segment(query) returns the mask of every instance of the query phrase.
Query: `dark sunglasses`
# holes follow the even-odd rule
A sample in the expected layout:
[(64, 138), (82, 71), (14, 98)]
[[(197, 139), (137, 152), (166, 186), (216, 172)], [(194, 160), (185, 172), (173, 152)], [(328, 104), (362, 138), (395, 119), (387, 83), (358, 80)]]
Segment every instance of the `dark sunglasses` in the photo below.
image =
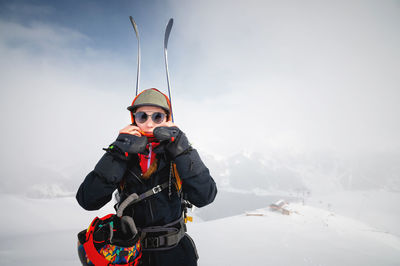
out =
[(133, 114), (135, 118), (135, 122), (136, 121), (139, 123), (145, 123), (151, 115), (151, 117), (152, 121), (157, 124), (159, 124), (163, 122), (166, 116), (166, 114), (165, 113), (157, 112), (153, 113), (150, 115), (144, 112), (137, 112)]

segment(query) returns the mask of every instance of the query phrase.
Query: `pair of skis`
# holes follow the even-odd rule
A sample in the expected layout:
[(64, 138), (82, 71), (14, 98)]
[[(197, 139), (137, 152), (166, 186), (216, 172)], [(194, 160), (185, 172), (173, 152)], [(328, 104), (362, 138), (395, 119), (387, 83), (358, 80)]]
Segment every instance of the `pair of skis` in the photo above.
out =
[[(164, 54), (166, 73), (167, 78), (168, 94), (171, 105), (171, 112), (172, 122), (174, 122), (172, 107), (171, 90), (169, 73), (168, 64), (167, 50), (168, 42), (170, 34), (173, 24), (173, 19), (171, 18), (168, 23), (166, 27), (164, 39)], [(129, 17), (136, 35), (138, 46), (137, 65), (137, 69), (136, 90), (136, 97), (138, 94), (140, 78), (140, 61), (141, 57), (140, 46), (140, 41), (138, 28), (132, 16)]]

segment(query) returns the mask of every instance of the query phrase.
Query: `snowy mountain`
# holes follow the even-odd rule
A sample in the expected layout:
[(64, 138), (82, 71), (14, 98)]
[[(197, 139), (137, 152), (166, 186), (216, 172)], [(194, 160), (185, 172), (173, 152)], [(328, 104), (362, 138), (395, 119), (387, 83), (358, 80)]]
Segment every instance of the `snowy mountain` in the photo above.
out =
[(250, 191), (257, 189), (271, 192), (282, 191), (296, 194), (326, 192), (345, 190), (368, 190), (383, 189), (396, 192), (400, 191), (400, 152), (394, 152), (367, 152), (361, 156), (350, 156), (326, 151), (324, 152), (298, 153), (293, 152), (264, 154), (243, 152), (218, 159), (212, 155), (202, 155), (207, 165), (220, 186), (227, 188), (232, 188)]
[[(400, 192), (400, 154), (396, 152), (389, 152), (374, 154), (367, 153), (362, 156), (352, 157), (344, 157), (334, 153), (325, 152), (303, 153), (286, 152), (274, 153), (257, 153), (239, 152), (230, 156), (225, 157), (201, 153), (203, 159), (210, 170), (220, 189), (227, 191), (240, 191), (253, 194), (257, 192), (265, 195), (284, 194), (295, 197), (303, 197), (308, 194), (347, 190), (352, 191), (383, 189), (387, 191)], [(93, 168), (97, 161), (97, 157), (78, 159), (74, 163), (48, 162), (35, 165), (28, 163), (19, 168), (5, 165), (2, 179), (0, 181), (0, 193), (26, 195), (32, 198), (49, 198), (70, 196), (74, 195), (83, 179)], [(99, 158), (104, 152), (100, 151)]]

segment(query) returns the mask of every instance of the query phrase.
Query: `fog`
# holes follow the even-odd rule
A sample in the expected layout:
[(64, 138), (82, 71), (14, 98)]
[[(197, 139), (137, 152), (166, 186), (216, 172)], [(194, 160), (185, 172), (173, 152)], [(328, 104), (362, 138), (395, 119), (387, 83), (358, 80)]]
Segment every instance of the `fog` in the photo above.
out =
[[(76, 241), (72, 233), (86, 227), (92, 217), (113, 210), (111, 205), (95, 213), (82, 210), (73, 198), (79, 185), (104, 152), (102, 148), (114, 141), (120, 129), (131, 121), (126, 108), (133, 100), (136, 76), (136, 39), (128, 18), (131, 14), (138, 24), (142, 45), (142, 64), (141, 89), (156, 87), (166, 92), (166, 82), (162, 49), (164, 28), (169, 18), (174, 18), (168, 53), (175, 121), (199, 152), (217, 183), (219, 192), (214, 204), (194, 211), (197, 219), (209, 222), (267, 206), (279, 198), (312, 206), (315, 213), (334, 212), (360, 221), (398, 240), (400, 174), (400, 87), (400, 1), (394, 1), (183, 1), (89, 1), (81, 2), (23, 1), (0, 1), (0, 135), (3, 140), (0, 151), (0, 191), (5, 213), (23, 210), (1, 223), (0, 235), (16, 240), (11, 244), (16, 251), (29, 233), (38, 244), (50, 238), (54, 231), (62, 231), (61, 238)], [(17, 263), (10, 248), (3, 244), (1, 248), (3, 263), (11, 265)], [(58, 254), (55, 259), (64, 258), (64, 265), (76, 264), (75, 254)], [(32, 260), (38, 250), (22, 259), (30, 265), (45, 265)], [(212, 225), (205, 222), (193, 232), (202, 236), (201, 229)], [(25, 213), (35, 222), (25, 223)], [(33, 236), (45, 232), (44, 238)], [(68, 243), (66, 249), (75, 253)]]
[[(269, 202), (281, 197), (303, 201), (319, 195), (335, 194), (350, 200), (364, 192), (397, 195), (400, 190), (400, 87), (400, 1), (216, 1), (121, 1), (111, 4), (106, 1), (88, 1), (81, 3), (42, 1), (0, 1), (0, 135), (2, 139), (0, 193), (36, 198), (72, 197), (83, 179), (103, 153), (102, 148), (108, 146), (116, 137), (119, 129), (129, 123), (129, 114), (126, 108), (133, 100), (136, 75), (136, 40), (128, 18), (131, 14), (138, 24), (142, 43), (142, 65), (141, 88), (157, 87), (166, 93), (166, 82), (163, 63), (162, 44), (165, 25), (171, 16), (175, 19), (169, 43), (169, 60), (175, 121), (199, 151), (218, 185), (221, 199), (207, 209), (199, 210), (198, 215), (207, 220), (238, 214), (244, 211), (262, 207), (258, 204), (261, 198)], [(344, 214), (374, 222), (373, 218), (348, 208)], [(382, 218), (377, 224), (389, 227), (387, 220)], [(393, 206), (393, 212), (399, 213), (399, 207)], [(232, 209), (229, 204), (240, 200)]]
[[(205, 0), (201, 3), (174, 2), (162, 16), (154, 20), (153, 24), (159, 27), (156, 40), (162, 40), (163, 24), (169, 16), (176, 18), (170, 45), (170, 63), (176, 122), (187, 133), (196, 148), (217, 158), (227, 158), (244, 152), (257, 154), (259, 158), (280, 158), (280, 164), (287, 168), (294, 168), (292, 157), (304, 158), (295, 163), (304, 165), (341, 162), (342, 171), (353, 172), (352, 188), (368, 188), (390, 177), (392, 183), (398, 184), (400, 118), (397, 101), (399, 97), (399, 7), (398, 2), (376, 2), (326, 3), (308, 1), (301, 4), (293, 2), (278, 3), (254, 1), (230, 4), (221, 0), (217, 6)], [(129, 122), (129, 116), (125, 108), (131, 101), (136, 72), (135, 41), (132, 35), (124, 49), (133, 51), (129, 56), (95, 42), (98, 32), (84, 32), (85, 24), (78, 26), (55, 20), (51, 16), (61, 12), (52, 3), (36, 4), (3, 2), (2, 17), (0, 21), (1, 39), (1, 101), (2, 137), (6, 139), (1, 152), (4, 176), (2, 190), (16, 192), (26, 182), (32, 185), (45, 179), (69, 182), (70, 193), (102, 153), (101, 148), (112, 142), (119, 129)], [(155, 31), (139, 12), (137, 21), (144, 31), (142, 43), (144, 47), (142, 84), (151, 84), (151, 73), (157, 85), (162, 79), (162, 52), (148, 50), (157, 48), (145, 30)], [(132, 32), (120, 7), (114, 7), (110, 13), (118, 18), (118, 23), (124, 25), (123, 40)], [(160, 12), (155, 4), (139, 8), (140, 3), (133, 3), (130, 15), (143, 9), (151, 14)], [(250, 170), (244, 166), (230, 171), (239, 177)], [(256, 178), (263, 178), (262, 171), (254, 162), (250, 171), (258, 171)], [(83, 11), (69, 16), (85, 23)], [(153, 71), (149, 71), (149, 62), (154, 63)]]

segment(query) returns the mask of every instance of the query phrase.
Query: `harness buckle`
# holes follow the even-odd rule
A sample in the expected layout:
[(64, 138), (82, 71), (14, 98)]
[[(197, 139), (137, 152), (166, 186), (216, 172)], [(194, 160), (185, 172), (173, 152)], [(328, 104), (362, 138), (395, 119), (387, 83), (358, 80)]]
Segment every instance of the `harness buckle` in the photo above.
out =
[(162, 191), (162, 189), (160, 185), (158, 185), (152, 189), (153, 193), (156, 194)]
[(148, 237), (144, 239), (144, 243), (143, 243), (145, 248), (156, 248), (160, 247), (160, 245), (159, 238), (157, 237)]

